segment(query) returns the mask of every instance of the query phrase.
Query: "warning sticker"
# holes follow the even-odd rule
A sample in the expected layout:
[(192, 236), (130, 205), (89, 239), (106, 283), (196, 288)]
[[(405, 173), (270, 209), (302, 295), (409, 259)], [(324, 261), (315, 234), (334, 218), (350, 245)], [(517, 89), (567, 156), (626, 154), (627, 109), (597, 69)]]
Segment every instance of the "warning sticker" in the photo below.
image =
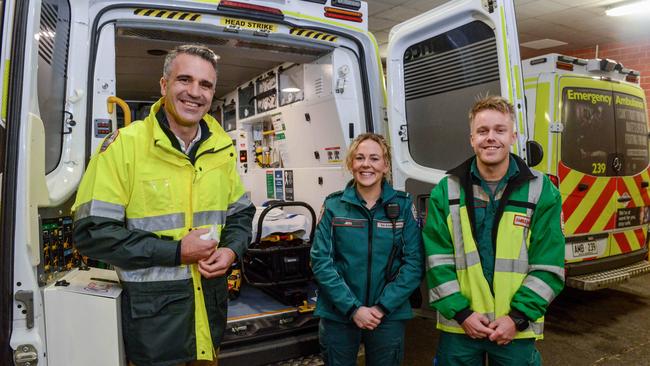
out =
[(260, 31), (270, 33), (276, 33), (279, 27), (275, 24), (263, 22), (224, 17), (220, 19), (220, 24), (229, 28), (238, 29), (246, 29)]

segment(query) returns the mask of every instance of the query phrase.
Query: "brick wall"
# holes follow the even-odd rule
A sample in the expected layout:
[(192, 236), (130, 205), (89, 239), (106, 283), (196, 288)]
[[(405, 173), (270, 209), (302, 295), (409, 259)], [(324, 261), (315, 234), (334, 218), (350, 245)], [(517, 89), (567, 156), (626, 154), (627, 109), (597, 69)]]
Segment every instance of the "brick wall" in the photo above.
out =
[[(612, 59), (623, 64), (627, 68), (639, 71), (641, 75), (640, 78), (640, 85), (645, 91), (647, 101), (650, 102), (650, 36), (647, 39), (633, 42), (616, 42), (599, 45), (599, 52), (598, 57)], [(575, 50), (562, 53), (569, 55), (588, 59), (595, 57), (595, 46), (588, 48)]]

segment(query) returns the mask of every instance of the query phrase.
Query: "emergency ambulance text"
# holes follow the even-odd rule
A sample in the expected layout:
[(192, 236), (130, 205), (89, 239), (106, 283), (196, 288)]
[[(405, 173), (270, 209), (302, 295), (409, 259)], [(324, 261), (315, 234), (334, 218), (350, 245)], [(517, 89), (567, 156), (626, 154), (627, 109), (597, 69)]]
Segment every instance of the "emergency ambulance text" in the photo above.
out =
[(571, 90), (568, 90), (567, 95), (568, 99), (570, 100), (589, 101), (593, 104), (602, 103), (606, 103), (607, 105), (611, 105), (612, 95), (607, 95), (585, 92), (579, 92)]

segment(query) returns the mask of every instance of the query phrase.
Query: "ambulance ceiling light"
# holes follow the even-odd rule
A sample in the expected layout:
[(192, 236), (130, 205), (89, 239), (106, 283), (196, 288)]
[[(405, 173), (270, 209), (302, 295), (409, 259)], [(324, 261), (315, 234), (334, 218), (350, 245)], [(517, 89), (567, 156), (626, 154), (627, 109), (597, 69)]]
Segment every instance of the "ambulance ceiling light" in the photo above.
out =
[(562, 41), (551, 39), (545, 38), (547, 39), (540, 39), (538, 40), (521, 43), (521, 46), (534, 49), (543, 49), (560, 46), (567, 45), (567, 43)]
[(291, 93), (295, 93), (300, 91), (302, 89), (295, 87), (286, 87), (281, 89), (282, 92)]
[(650, 12), (650, 0), (643, 0), (645, 1), (626, 2), (619, 4), (621, 5), (614, 6), (610, 8), (605, 11), (606, 15), (611, 16), (637, 15)]

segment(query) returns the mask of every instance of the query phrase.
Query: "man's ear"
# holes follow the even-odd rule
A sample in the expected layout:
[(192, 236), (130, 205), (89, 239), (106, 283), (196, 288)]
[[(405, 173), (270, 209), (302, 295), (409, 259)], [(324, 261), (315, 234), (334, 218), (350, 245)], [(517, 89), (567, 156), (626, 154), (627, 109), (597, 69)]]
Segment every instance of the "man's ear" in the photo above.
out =
[(161, 91), (160, 92), (163, 97), (166, 96), (166, 91), (167, 81), (164, 77), (161, 77), (160, 82)]

